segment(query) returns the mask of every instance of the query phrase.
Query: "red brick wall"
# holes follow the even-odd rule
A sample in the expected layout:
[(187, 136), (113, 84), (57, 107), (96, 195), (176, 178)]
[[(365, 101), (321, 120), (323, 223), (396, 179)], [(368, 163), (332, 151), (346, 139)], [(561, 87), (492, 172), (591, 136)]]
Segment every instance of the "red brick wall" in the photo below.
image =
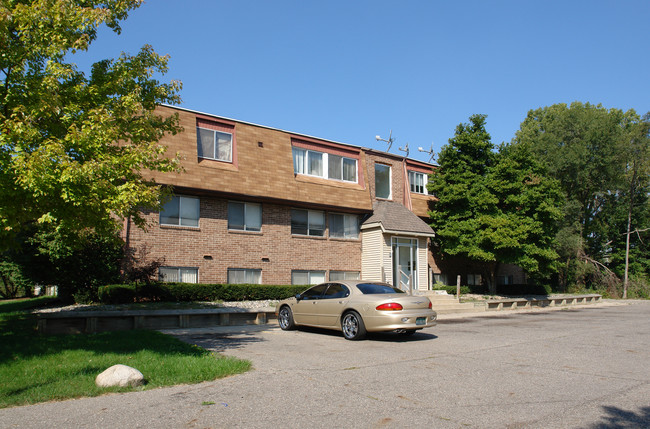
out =
[[(152, 225), (147, 232), (131, 227), (130, 246), (136, 248), (147, 242), (150, 259), (164, 258), (164, 266), (199, 267), (199, 283), (225, 283), (227, 279), (227, 268), (262, 269), (262, 283), (267, 284), (291, 284), (291, 270), (322, 270), (361, 271), (361, 240), (348, 240), (291, 236), (291, 206), (266, 203), (262, 205), (262, 227), (260, 232), (229, 231), (227, 227), (227, 199), (201, 196), (199, 228), (193, 228), (158, 225), (159, 213), (147, 213), (146, 216)], [(211, 256), (212, 260), (203, 257)]]

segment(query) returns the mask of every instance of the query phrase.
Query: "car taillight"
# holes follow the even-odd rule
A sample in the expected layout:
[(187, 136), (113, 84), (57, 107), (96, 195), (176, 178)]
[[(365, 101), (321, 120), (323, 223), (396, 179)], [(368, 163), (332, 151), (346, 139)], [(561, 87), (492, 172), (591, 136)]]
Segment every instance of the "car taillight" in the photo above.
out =
[(433, 302), (429, 301), (428, 308), (431, 309), (432, 309), (432, 303)]
[(401, 304), (397, 303), (385, 303), (376, 307), (376, 310), (383, 311), (396, 311), (403, 310), (403, 308)]

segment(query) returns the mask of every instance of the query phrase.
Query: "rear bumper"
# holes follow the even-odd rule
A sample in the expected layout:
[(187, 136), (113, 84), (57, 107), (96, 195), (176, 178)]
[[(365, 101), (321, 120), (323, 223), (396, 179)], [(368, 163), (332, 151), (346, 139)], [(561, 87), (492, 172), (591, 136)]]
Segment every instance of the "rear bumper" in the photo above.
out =
[[(364, 315), (363, 318), (366, 329), (369, 332), (391, 331), (398, 330), (415, 330), (435, 326), (437, 322), (437, 313), (431, 309), (427, 311), (420, 311), (416, 312), (412, 311), (406, 312), (403, 311), (385, 312), (376, 311), (375, 314), (368, 315)], [(421, 322), (424, 317), (424, 323)], [(417, 323), (419, 318), (420, 324)]]

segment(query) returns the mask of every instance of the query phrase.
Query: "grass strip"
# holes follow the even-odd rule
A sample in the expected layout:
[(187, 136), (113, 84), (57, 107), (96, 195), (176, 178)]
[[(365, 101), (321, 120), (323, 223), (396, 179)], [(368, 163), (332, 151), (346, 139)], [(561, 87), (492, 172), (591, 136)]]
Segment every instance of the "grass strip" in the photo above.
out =
[[(110, 392), (124, 392), (149, 389), (180, 384), (198, 383), (248, 371), (252, 367), (250, 362), (216, 354), (159, 332), (142, 330), (107, 332), (84, 335), (41, 335), (36, 330), (36, 316), (23, 309), (34, 305), (34, 300), (21, 300), (20, 304), (4, 302), (0, 304), (0, 408), (48, 401), (101, 395)], [(100, 388), (95, 385), (95, 377), (107, 368), (116, 364), (130, 365), (142, 372), (147, 385), (137, 388)], [(16, 311), (16, 305), (22, 310)]]

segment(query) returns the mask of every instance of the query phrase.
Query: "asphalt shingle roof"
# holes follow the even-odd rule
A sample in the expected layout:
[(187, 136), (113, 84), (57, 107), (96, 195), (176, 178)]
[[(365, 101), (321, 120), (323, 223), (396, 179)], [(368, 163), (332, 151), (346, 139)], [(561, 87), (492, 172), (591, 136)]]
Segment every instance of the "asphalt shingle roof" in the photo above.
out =
[(431, 227), (402, 204), (391, 201), (384, 201), (378, 200), (373, 205), (373, 214), (363, 222), (362, 227), (377, 223), (381, 223), (384, 230), (398, 232), (422, 234), (433, 236), (434, 232)]

